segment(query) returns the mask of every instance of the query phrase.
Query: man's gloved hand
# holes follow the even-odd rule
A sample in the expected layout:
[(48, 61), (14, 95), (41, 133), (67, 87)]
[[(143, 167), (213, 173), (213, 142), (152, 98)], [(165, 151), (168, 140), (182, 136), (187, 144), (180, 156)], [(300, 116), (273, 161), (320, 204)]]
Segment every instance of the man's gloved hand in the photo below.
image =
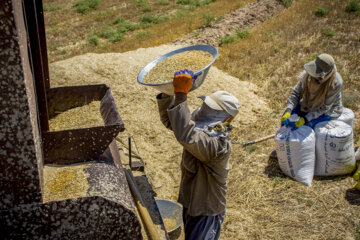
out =
[(173, 83), (174, 89), (174, 93), (176, 93), (180, 92), (188, 94), (189, 90), (192, 88), (193, 84), (194, 74), (192, 71), (186, 69), (178, 71), (174, 75), (174, 79)]
[(291, 112), (287, 112), (289, 111), (285, 112), (281, 118), (281, 126), (285, 126), (283, 125), (288, 126), (289, 124), (289, 119), (287, 119), (291, 116)]
[(287, 119), (291, 116), (291, 113), (289, 112), (285, 112), (283, 116), (281, 118), (281, 122), (285, 121)]
[(299, 120), (295, 122), (295, 126), (298, 128), (303, 125), (305, 124), (305, 119), (302, 117), (301, 116)]

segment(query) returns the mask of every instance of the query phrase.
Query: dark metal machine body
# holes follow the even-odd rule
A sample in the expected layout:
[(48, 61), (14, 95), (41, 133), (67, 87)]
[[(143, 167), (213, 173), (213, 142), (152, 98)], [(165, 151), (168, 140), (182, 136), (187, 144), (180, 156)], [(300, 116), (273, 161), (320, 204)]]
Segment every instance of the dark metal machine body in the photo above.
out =
[[(118, 133), (126, 130), (117, 110), (109, 87), (105, 85), (93, 85), (50, 88), (42, 0), (0, 0), (0, 6), (0, 139), (0, 230), (2, 239), (142, 239), (140, 222), (137, 217), (120, 159), (115, 140)], [(46, 202), (42, 202), (43, 181), (43, 169), (45, 164), (54, 164), (60, 166), (69, 166), (76, 164), (87, 164), (85, 171), (90, 175), (86, 180), (90, 186), (86, 197)], [(94, 100), (101, 101), (100, 112), (104, 121), (104, 126), (96, 126), (89, 128), (49, 132), (49, 119), (61, 112), (87, 104)]]

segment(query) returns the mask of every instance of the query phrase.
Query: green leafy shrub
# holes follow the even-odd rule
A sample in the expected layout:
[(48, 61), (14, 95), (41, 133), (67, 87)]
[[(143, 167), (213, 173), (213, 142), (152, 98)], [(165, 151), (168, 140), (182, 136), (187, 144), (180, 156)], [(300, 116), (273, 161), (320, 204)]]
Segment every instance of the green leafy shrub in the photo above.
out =
[(97, 8), (99, 4), (99, 0), (79, 0), (73, 4), (73, 7), (76, 7), (76, 10), (78, 13), (85, 14), (89, 11)]
[(114, 35), (115, 35), (117, 31), (116, 30), (116, 29), (111, 28), (107, 28), (105, 29), (97, 30), (93, 33), (97, 36), (101, 38), (109, 39), (110, 38)]
[(97, 36), (91, 36), (88, 40), (88, 42), (92, 45), (98, 46), (97, 45), (99, 44), (99, 40)]
[(120, 41), (124, 38), (124, 34), (120, 32), (116, 31), (115, 34), (112, 35), (109, 39), (110, 42), (116, 42)]
[(124, 22), (126, 20), (122, 17), (117, 17), (113, 20), (112, 24), (116, 25), (117, 24)]
[(248, 30), (236, 30), (236, 36), (241, 39), (243, 39), (249, 36), (250, 35), (250, 31)]
[(133, 31), (139, 29), (141, 27), (139, 23), (135, 23), (130, 21), (125, 21), (121, 23), (120, 23), (118, 28), (118, 32), (119, 31), (124, 33), (128, 31)]
[(322, 17), (328, 14), (329, 10), (325, 8), (317, 8), (314, 10), (314, 14), (317, 16)]
[(203, 24), (205, 26), (209, 26), (214, 19), (215, 19), (214, 15), (208, 13), (204, 13), (202, 14)]
[(142, 9), (143, 12), (151, 12), (153, 10), (151, 6), (147, 5), (145, 6), (143, 6)]
[(228, 36), (219, 38), (219, 45), (221, 45), (231, 43), (236, 41), (237, 40), (237, 36), (235, 35), (230, 35)]
[(145, 14), (147, 15), (143, 15), (140, 19), (140, 20), (142, 23), (146, 23), (155, 24), (167, 21), (170, 18), (166, 15), (156, 15), (156, 16)]
[(356, 0), (351, 0), (349, 1), (348, 2), (346, 7), (346, 11), (351, 12), (356, 12), (360, 11), (360, 3)]

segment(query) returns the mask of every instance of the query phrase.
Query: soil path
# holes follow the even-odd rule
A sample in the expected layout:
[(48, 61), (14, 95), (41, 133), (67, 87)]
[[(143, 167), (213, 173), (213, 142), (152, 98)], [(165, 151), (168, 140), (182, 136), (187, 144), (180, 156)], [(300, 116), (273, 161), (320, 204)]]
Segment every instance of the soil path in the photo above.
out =
[(284, 10), (284, 6), (280, 2), (276, 0), (262, 0), (264, 1), (259, 1), (248, 4), (224, 16), (221, 20), (217, 21), (209, 26), (200, 28), (185, 36), (184, 38), (178, 39), (172, 42), (173, 44), (188, 45), (203, 44), (207, 44), (215, 46), (218, 46), (218, 38), (226, 36), (233, 34), (236, 29), (246, 29), (251, 28), (260, 24), (267, 19), (272, 17), (280, 12)]

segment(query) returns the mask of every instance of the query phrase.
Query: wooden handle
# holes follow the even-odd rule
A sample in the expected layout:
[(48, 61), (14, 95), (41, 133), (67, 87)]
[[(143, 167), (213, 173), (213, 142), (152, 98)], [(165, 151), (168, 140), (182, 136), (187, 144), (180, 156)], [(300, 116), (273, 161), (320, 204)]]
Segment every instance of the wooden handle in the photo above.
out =
[(275, 134), (271, 134), (271, 135), (266, 136), (262, 138), (258, 139), (254, 141), (256, 143), (270, 139), (275, 137)]
[(132, 177), (129, 172), (125, 169), (124, 169), (126, 177), (130, 187), (131, 191), (132, 192), (135, 199), (136, 205), (138, 209), (150, 239), (153, 240), (158, 240), (160, 239), (154, 225), (152, 220), (146, 207), (144, 207), (141, 195)]

